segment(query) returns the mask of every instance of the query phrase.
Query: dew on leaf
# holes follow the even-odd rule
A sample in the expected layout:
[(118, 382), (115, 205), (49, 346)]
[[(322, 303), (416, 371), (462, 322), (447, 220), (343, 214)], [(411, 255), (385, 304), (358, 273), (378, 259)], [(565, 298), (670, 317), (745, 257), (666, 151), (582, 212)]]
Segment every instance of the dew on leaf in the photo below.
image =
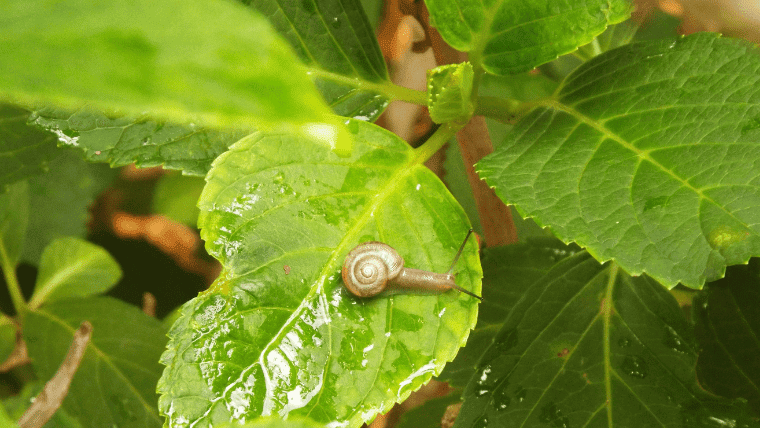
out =
[(689, 346), (685, 343), (678, 333), (671, 326), (666, 326), (665, 338), (664, 343), (667, 347), (681, 354), (685, 353), (689, 350)]
[(708, 234), (708, 240), (711, 246), (719, 250), (724, 250), (737, 242), (745, 240), (750, 234), (745, 230), (739, 230), (726, 226), (718, 226)]
[(644, 359), (638, 356), (630, 355), (625, 357), (621, 366), (621, 370), (626, 374), (632, 377), (643, 379), (648, 375), (648, 365)]
[(336, 17), (334, 17), (331, 22), (331, 26), (335, 29), (337, 29), (341, 27), (341, 21)]
[(488, 425), (488, 420), (487, 416), (484, 415), (480, 417), (472, 424), (472, 428), (486, 428)]
[(521, 386), (518, 386), (518, 387), (515, 392), (515, 397), (519, 403), (522, 403), (525, 399), (527, 395), (527, 390)]
[(646, 200), (644, 208), (644, 212), (648, 211), (654, 208), (658, 208), (663, 207), (667, 204), (669, 198), (665, 196), (661, 196)]
[(556, 405), (553, 401), (541, 408), (539, 418), (540, 422), (551, 424), (551, 426), (558, 428), (570, 428), (569, 419)]
[(504, 382), (496, 388), (493, 394), (493, 405), (496, 410), (502, 411), (508, 408), (511, 403), (511, 396), (509, 395), (508, 388), (509, 385), (508, 382)]
[(301, 3), (302, 9), (307, 12), (311, 14), (313, 14), (317, 12), (316, 4), (315, 4), (313, 0), (302, 0)]
[(624, 348), (630, 346), (631, 342), (630, 338), (622, 337), (617, 342), (619, 347)]

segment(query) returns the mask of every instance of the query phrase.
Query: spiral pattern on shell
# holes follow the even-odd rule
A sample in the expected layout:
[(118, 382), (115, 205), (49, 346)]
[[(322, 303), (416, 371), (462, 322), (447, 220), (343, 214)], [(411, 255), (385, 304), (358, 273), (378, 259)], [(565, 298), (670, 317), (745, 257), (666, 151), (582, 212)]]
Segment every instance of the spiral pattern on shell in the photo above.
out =
[(347, 256), (342, 267), (342, 275), (344, 283), (349, 291), (353, 294), (360, 297), (369, 297), (377, 295), (385, 289), (387, 282), (394, 279), (402, 269), (404, 261), (393, 248), (385, 244), (377, 242), (368, 242), (355, 247)]

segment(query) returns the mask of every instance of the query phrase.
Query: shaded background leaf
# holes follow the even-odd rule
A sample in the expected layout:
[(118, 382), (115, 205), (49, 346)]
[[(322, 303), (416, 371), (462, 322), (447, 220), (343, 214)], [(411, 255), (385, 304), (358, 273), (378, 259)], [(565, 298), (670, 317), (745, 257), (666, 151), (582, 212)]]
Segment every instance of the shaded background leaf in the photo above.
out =
[(166, 344), (165, 332), (158, 321), (144, 314), (136, 308), (115, 299), (103, 297), (89, 298), (56, 302), (26, 315), (24, 334), (32, 364), (38, 377), (46, 381), (51, 378), (62, 361), (70, 345), (74, 332), (85, 319), (93, 325), (92, 339), (61, 407), (84, 427), (120, 426), (125, 427), (161, 427), (163, 422), (157, 411), (155, 387), (161, 371), (158, 359)]
[(586, 253), (582, 252), (562, 260), (540, 280), (532, 285), (510, 313), (494, 342), (484, 354), (465, 391), (465, 402), (454, 427), (500, 426), (615, 427), (726, 426), (757, 427), (744, 403), (721, 399), (706, 393), (697, 385), (694, 367), (697, 357), (692, 331), (674, 298), (656, 282), (646, 277), (630, 277), (614, 264), (601, 265)]
[(565, 241), (575, 241), (603, 261), (613, 258), (628, 272), (635, 274), (645, 272), (670, 288), (679, 282), (694, 288), (722, 276), (726, 265), (746, 262), (751, 255), (760, 254), (760, 190), (757, 184), (760, 129), (760, 58), (752, 44), (704, 33), (671, 41), (641, 42), (612, 50), (583, 65), (566, 79), (556, 98), (536, 103), (540, 106), (521, 120), (503, 144), (478, 164), (478, 170), (506, 203), (515, 204), (520, 212), (535, 219)]
[(24, 244), (29, 218), (30, 211), (29, 204), (29, 185), (25, 182), (18, 182), (9, 186), (5, 194), (0, 194), (0, 262), (2, 267), (14, 267), (20, 257)]
[[(203, 423), (256, 418), (263, 414), (306, 415), (322, 423), (338, 423), (356, 427), (407, 396), (441, 370), (446, 361), (452, 360), (477, 318), (477, 299), (454, 291), (433, 295), (410, 292), (359, 299), (348, 293), (341, 281), (340, 268), (348, 251), (362, 241), (382, 241), (394, 247), (406, 259), (406, 266), (444, 273), (467, 232), (468, 222), (462, 210), (435, 175), (422, 165), (413, 149), (398, 137), (374, 125), (352, 119), (347, 126), (355, 135), (355, 149), (350, 158), (339, 158), (324, 148), (292, 135), (261, 133), (240, 141), (216, 160), (200, 202), (200, 227), (209, 252), (222, 261), (224, 271), (209, 291), (188, 303), (170, 333), (170, 346), (161, 361), (168, 366), (158, 388), (162, 395), (159, 406), (173, 427), (188, 421)], [(475, 242), (471, 240), (456, 267), (458, 285), (479, 294), (481, 274)]]
[(741, 397), (747, 399), (755, 414), (760, 417), (760, 336), (760, 314), (757, 310), (760, 306), (760, 260), (752, 259), (749, 265), (732, 266), (727, 269), (726, 278), (709, 284), (706, 288), (695, 300), (693, 305), (697, 339), (700, 347), (699, 358), (697, 364), (697, 374), (701, 385), (715, 394), (727, 397)]
[(421, 405), (402, 414), (398, 421), (394, 426), (396, 428), (439, 428), (442, 426), (441, 421), (445, 413), (448, 406), (460, 402), (460, 397), (461, 391), (456, 390), (442, 397), (431, 398)]
[(45, 172), (48, 168), (47, 163), (59, 154), (56, 148), (54, 135), (37, 129), (26, 124), (31, 111), (5, 103), (0, 103), (0, 193), (6, 192), (8, 184)]
[(74, 297), (83, 297), (105, 292), (115, 285), (122, 275), (119, 265), (106, 250), (99, 246), (80, 239), (70, 237), (53, 240), (44, 250), (40, 261), (38, 274), (33, 295), (29, 303), (30, 307), (34, 309), (44, 303)]
[(628, 0), (544, 0), (525, 2), (517, 2), (500, 0), (489, 2), (473, 0), (427, 0), (432, 25), (440, 32), (445, 41), (458, 50), (470, 52), (470, 59), (490, 73), (500, 75), (515, 74), (530, 70), (590, 42), (605, 30), (608, 25), (621, 22), (629, 18), (632, 7)]
[(157, 214), (163, 215), (175, 221), (194, 227), (196, 226), (199, 211), (197, 207), (197, 204), (205, 184), (205, 179), (198, 177), (189, 177), (177, 174), (167, 174), (159, 179), (154, 192), (153, 201), (153, 211)]

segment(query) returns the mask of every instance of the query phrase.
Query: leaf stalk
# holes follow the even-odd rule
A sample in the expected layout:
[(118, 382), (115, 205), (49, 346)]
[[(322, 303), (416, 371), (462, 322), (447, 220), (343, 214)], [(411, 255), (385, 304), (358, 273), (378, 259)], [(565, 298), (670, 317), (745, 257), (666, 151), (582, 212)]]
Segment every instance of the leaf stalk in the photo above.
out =
[(0, 243), (0, 264), (11, 299), (13, 305), (16, 312), (19, 316), (23, 316), (27, 309), (27, 304), (23, 296), (15, 271), (16, 264), (9, 259), (5, 246)]

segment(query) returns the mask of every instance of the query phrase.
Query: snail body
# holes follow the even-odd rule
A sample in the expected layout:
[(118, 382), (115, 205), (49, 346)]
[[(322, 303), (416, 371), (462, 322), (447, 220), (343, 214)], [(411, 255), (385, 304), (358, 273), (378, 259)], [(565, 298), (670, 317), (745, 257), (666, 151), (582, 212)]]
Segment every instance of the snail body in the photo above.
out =
[[(349, 252), (344, 262), (341, 274), (346, 288), (353, 294), (359, 297), (372, 297), (392, 288), (402, 288), (443, 292), (453, 289), (458, 290), (482, 300), (482, 298), (456, 285), (454, 276), (449, 273), (442, 274), (404, 267), (404, 259), (389, 245), (379, 242), (367, 242), (359, 245)], [(452, 264), (452, 269), (464, 247), (463, 243)]]

